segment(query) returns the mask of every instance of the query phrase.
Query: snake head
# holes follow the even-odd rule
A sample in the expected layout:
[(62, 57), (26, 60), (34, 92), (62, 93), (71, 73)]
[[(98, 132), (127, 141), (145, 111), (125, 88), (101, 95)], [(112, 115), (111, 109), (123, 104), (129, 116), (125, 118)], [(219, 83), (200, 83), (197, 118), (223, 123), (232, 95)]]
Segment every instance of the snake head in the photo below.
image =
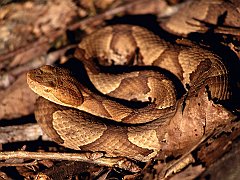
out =
[(27, 74), (27, 82), (29, 86), (34, 92), (43, 97), (53, 102), (58, 104), (63, 105), (70, 107), (76, 107), (82, 104), (83, 102), (83, 97), (81, 92), (78, 87), (79, 87), (79, 83), (76, 79), (72, 77), (71, 73), (67, 70), (62, 68), (50, 66), (49, 65), (45, 65), (37, 69), (30, 70)]

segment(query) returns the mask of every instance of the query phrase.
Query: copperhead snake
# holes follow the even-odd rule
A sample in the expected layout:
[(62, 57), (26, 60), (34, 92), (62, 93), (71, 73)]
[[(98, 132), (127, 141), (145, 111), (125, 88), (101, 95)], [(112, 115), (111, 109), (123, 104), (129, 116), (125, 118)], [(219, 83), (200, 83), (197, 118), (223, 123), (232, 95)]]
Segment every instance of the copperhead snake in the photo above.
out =
[[(95, 65), (94, 59), (97, 58), (100, 65), (106, 66), (117, 65), (150, 66), (156, 66), (170, 72), (180, 80), (187, 91), (185, 95), (186, 99), (196, 95), (200, 88), (207, 88), (210, 98), (216, 101), (223, 101), (229, 99), (231, 94), (229, 86), (229, 75), (228, 70), (220, 57), (212, 52), (197, 45), (192, 46), (173, 44), (165, 41), (146, 29), (141, 27), (128, 25), (117, 25), (113, 26), (108, 26), (91, 34), (81, 41), (74, 55), (83, 62), (90, 80), (95, 86), (100, 93), (93, 92), (76, 80), (69, 71), (62, 68), (50, 66), (46, 65), (40, 68), (27, 72), (27, 80), (30, 88), (42, 97), (37, 100), (36, 105), (35, 115), (38, 122), (46, 134), (56, 142), (71, 149), (96, 152), (97, 151), (105, 152), (107, 156), (113, 157), (122, 156), (142, 161), (147, 161), (154, 156), (160, 150), (159, 143), (163, 138), (160, 136), (161, 126), (167, 118), (171, 118), (174, 114), (176, 110), (176, 104), (178, 103), (175, 86), (169, 78), (161, 72), (156, 72), (152, 70), (145, 70), (129, 72), (118, 74), (102, 73)], [(117, 102), (116, 98), (124, 99), (130, 103), (134, 100), (148, 102), (147, 106), (136, 108)]]
[(239, 10), (240, 4), (239, 0), (231, 0), (227, 1), (221, 0), (200, 0), (196, 1), (192, 0), (193, 1), (186, 1), (183, 6), (181, 6), (179, 10), (168, 18), (164, 18), (161, 23), (161, 27), (172, 34), (175, 34), (187, 37), (189, 34), (198, 32), (199, 33), (204, 33), (214, 26), (214, 31), (218, 33), (237, 35), (239, 35), (240, 29), (239, 31), (240, 24), (239, 17), (240, 19), (240, 14)]

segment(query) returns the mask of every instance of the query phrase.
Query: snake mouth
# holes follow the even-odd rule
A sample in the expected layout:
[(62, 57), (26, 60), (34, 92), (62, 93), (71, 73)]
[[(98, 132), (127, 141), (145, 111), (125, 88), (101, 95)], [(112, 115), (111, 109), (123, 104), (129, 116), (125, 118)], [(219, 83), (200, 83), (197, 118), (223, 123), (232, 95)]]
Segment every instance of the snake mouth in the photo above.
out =
[(27, 72), (27, 83), (32, 90), (36, 89), (35, 88), (35, 84), (32, 78), (33, 74), (31, 73), (35, 70), (30, 70), (32, 71)]

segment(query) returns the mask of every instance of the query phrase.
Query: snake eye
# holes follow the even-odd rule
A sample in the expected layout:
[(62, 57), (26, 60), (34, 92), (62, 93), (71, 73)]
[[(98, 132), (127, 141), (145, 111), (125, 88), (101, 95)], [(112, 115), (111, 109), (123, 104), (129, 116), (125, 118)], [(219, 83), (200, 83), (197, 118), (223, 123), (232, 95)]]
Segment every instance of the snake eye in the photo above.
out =
[(50, 87), (51, 88), (56, 87), (56, 83), (53, 82), (55, 81), (49, 80), (50, 81), (46, 80), (44, 81), (42, 81), (41, 84), (46, 87)]

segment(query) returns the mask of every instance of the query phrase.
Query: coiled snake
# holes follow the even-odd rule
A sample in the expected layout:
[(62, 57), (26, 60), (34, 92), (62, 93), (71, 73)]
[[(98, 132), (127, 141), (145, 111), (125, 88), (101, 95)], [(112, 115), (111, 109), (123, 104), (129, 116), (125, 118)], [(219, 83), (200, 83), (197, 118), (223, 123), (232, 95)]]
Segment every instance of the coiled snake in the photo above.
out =
[[(208, 90), (210, 99), (219, 100), (228, 100), (230, 95), (228, 75), (228, 71), (221, 58), (212, 52), (196, 45), (193, 46), (172, 44), (161, 39), (156, 35), (144, 28), (136, 26), (126, 25), (117, 25), (113, 26), (109, 26), (97, 31), (83, 39), (79, 45), (75, 55), (78, 59), (82, 60), (91, 81), (100, 93), (96, 93), (90, 90), (75, 79), (67, 70), (60, 68), (46, 65), (38, 69), (32, 70), (27, 74), (27, 80), (31, 89), (42, 97), (37, 100), (35, 115), (38, 122), (49, 137), (59, 144), (72, 149), (88, 151), (103, 151), (107, 155), (112, 157), (119, 156), (124, 156), (142, 161), (146, 161), (155, 155), (160, 150), (159, 143), (162, 139), (161, 132), (161, 126), (167, 118), (171, 118), (174, 114), (176, 110), (177, 98), (176, 91), (173, 82), (161, 72), (156, 72), (150, 69), (130, 72), (126, 72), (119, 74), (110, 74), (101, 72), (95, 65), (94, 59), (98, 58), (98, 63), (103, 66), (120, 65), (149, 66), (156, 66), (168, 71), (180, 80), (187, 91), (185, 95), (186, 99), (196, 95), (199, 89), (204, 88)], [(130, 104), (133, 100), (148, 102), (147, 106), (136, 108), (122, 104), (116, 101), (116, 98), (127, 100)]]

